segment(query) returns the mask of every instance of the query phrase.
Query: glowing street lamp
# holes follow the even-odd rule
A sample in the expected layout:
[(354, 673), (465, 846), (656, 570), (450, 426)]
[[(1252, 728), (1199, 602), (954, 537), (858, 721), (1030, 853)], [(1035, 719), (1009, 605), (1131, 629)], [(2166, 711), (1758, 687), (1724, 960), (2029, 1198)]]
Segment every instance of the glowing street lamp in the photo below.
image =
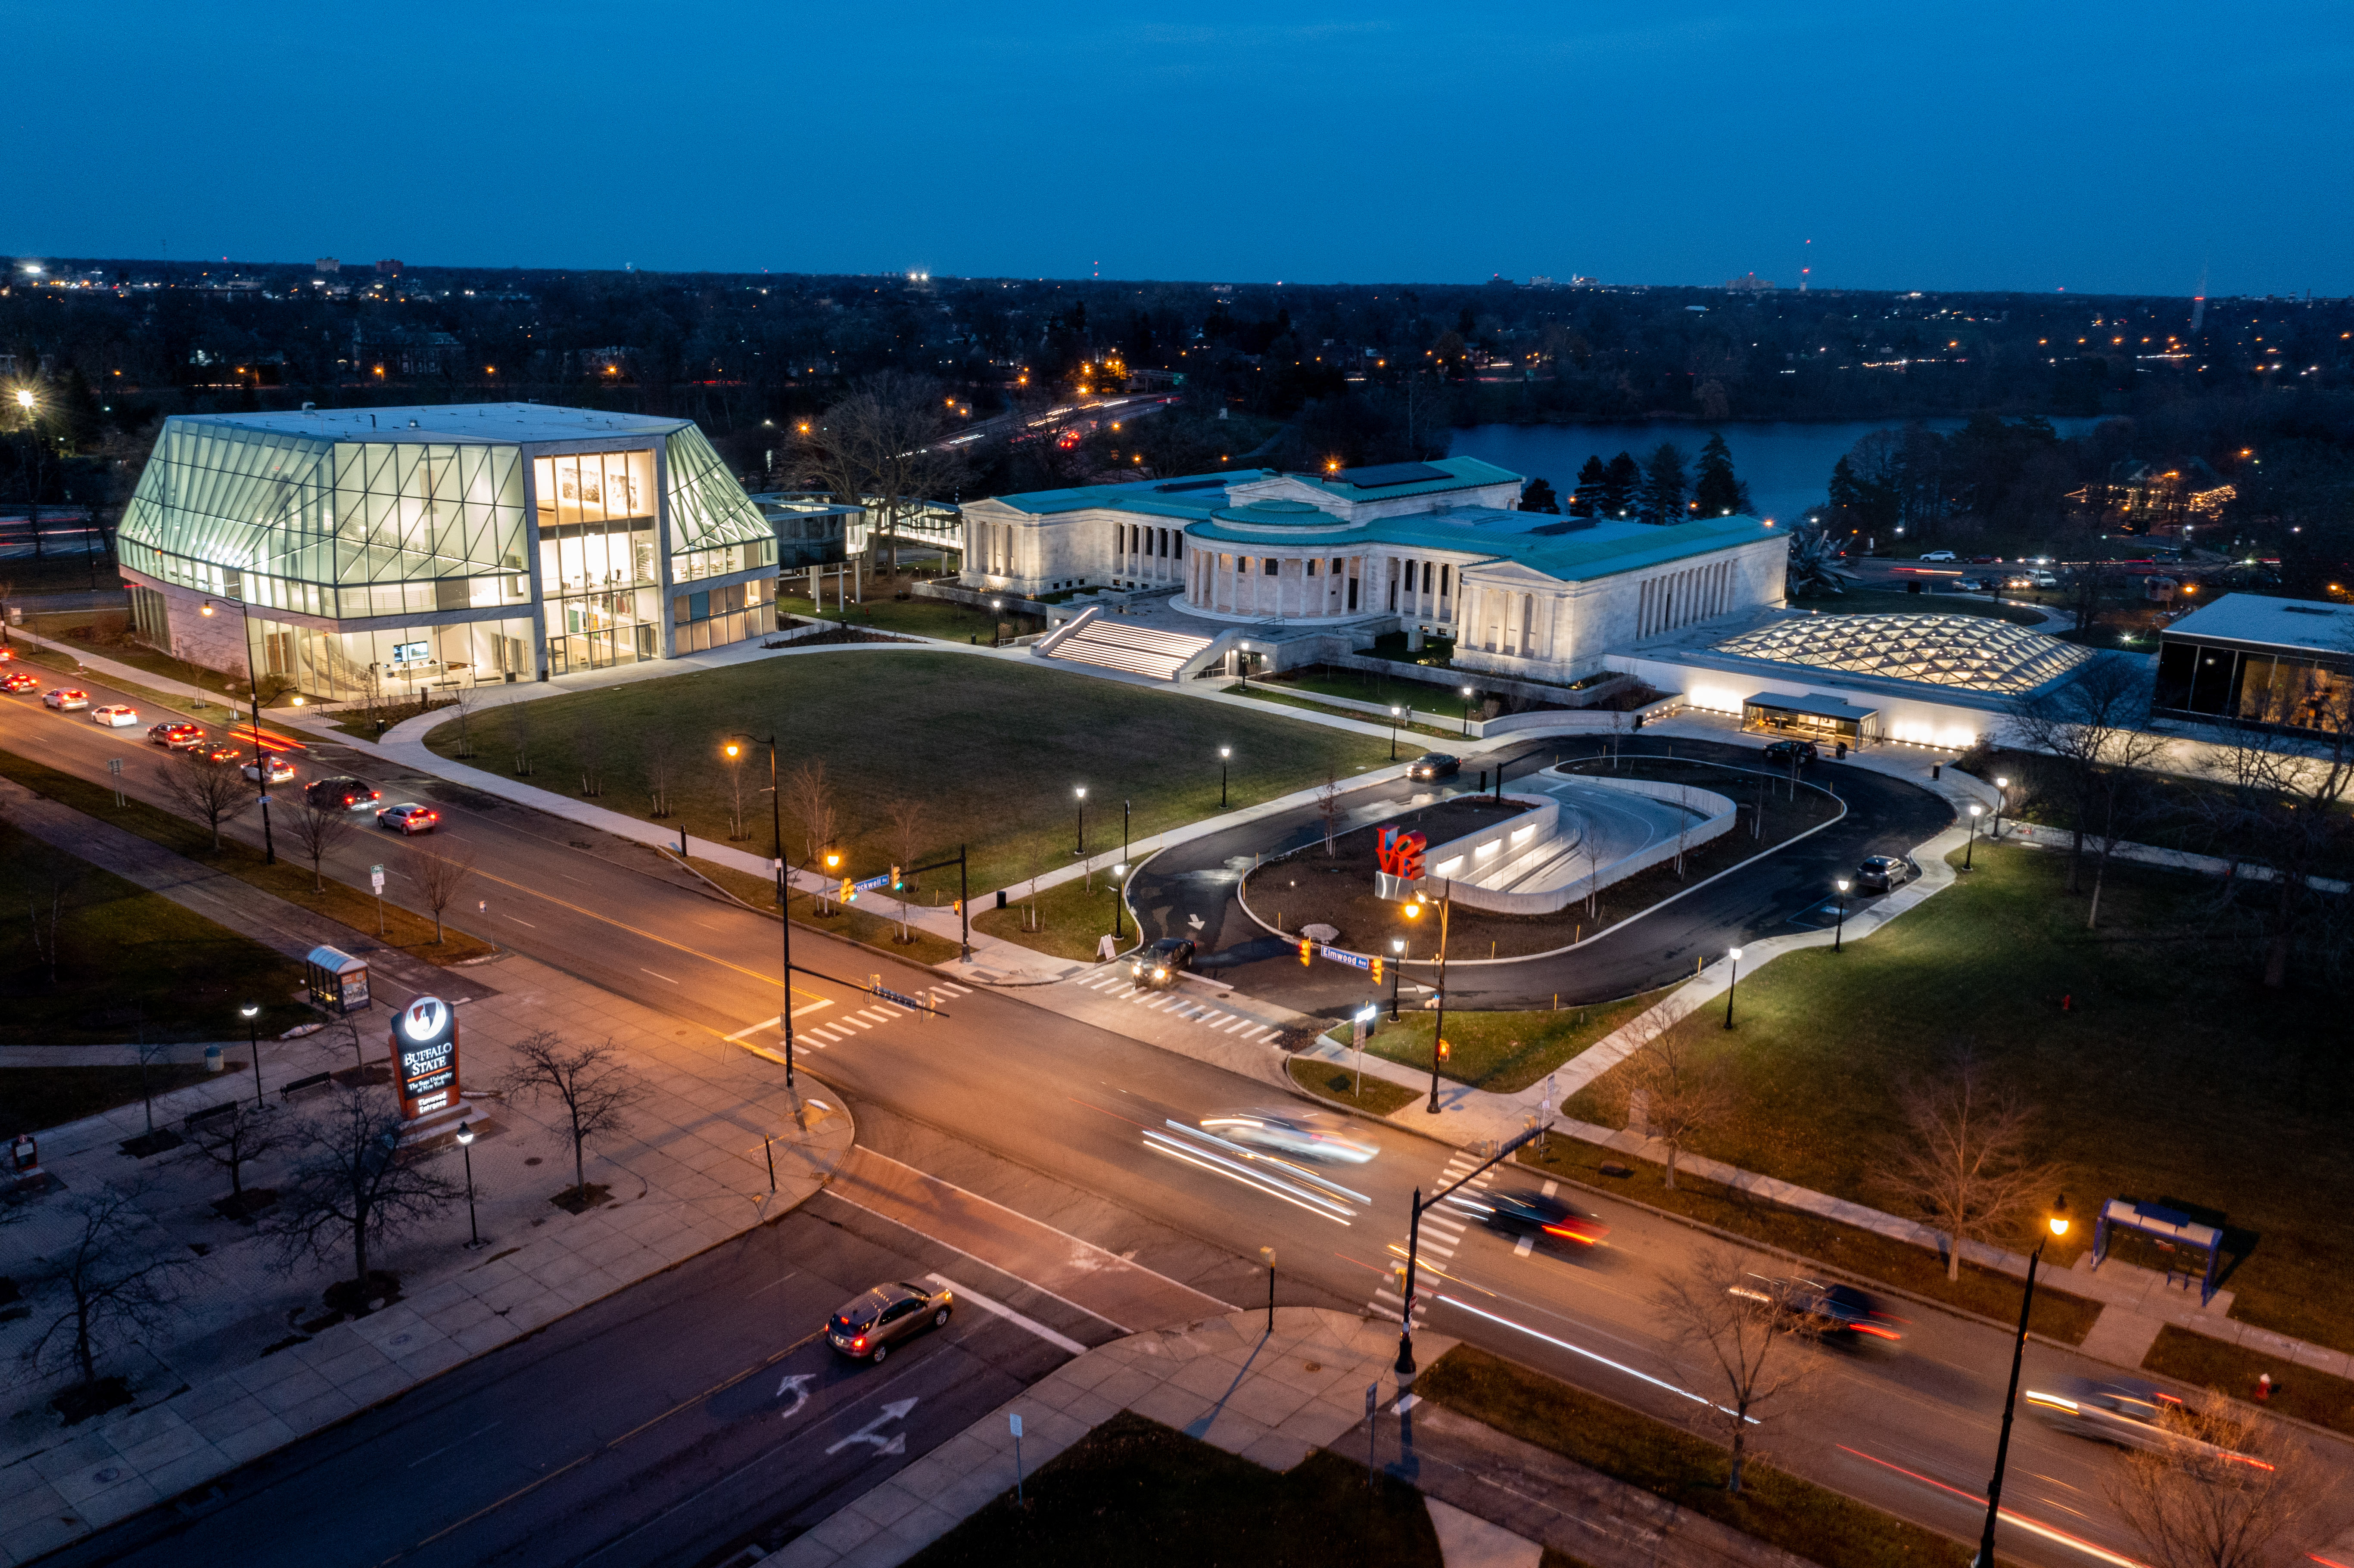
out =
[(1734, 1006), (1735, 988), (1737, 984), (1738, 963), (1742, 956), (1742, 948), (1735, 947), (1728, 949), (1729, 970), (1727, 994), (1727, 1004), (1723, 1028), (1729, 1030), (1734, 1028)]
[(1996, 782), (1999, 793), (1994, 816), (1993, 829), (1990, 837), (1999, 840), (2001, 818), (2007, 803), (2007, 792), (2011, 781), (2008, 777), (1997, 777)]
[(1231, 757), (1232, 747), (1223, 746), (1218, 748), (1221, 760), (1221, 809), (1225, 809), (1227, 805), (1228, 766)]
[(1402, 969), (1407, 944), (1404, 938), (1393, 938), (1391, 945), (1394, 956), (1392, 968), (1393, 995), (1390, 1014), (1392, 1022), (1399, 1020), (1399, 991), (1402, 975)]
[(1076, 853), (1083, 857), (1086, 853), (1084, 846), (1084, 804), (1087, 793), (1086, 786), (1076, 787), (1075, 793), (1076, 802), (1077, 819)]
[(1967, 872), (1972, 869), (1972, 862), (1978, 821), (1984, 810), (1984, 806), (1974, 801), (1967, 809), (1970, 821), (1970, 834), (1963, 870)]
[(1995, 1530), (2021, 1367), (2038, 1265), (2049, 1240), (2065, 1236), (2071, 1225), (2065, 1193), (2059, 1195), (2047, 1220), (2047, 1235), (2041, 1237), (2031, 1257), (2022, 1296), (2018, 1331), (2014, 1339), (2013, 1358), (1993, 1474), (1989, 1483), (1988, 1505), (1978, 1555), (1974, 1561), (1974, 1568), (1994, 1568)]
[(1841, 877), (1835, 880), (1835, 885), (1839, 897), (1839, 911), (1838, 923), (1835, 932), (1835, 954), (1843, 950), (1843, 926), (1847, 905), (1847, 897), (1852, 885), (1847, 877)]
[(466, 1245), (470, 1250), (478, 1249), (484, 1245), (479, 1234), (474, 1200), (474, 1189), (471, 1168), (471, 1146), (477, 1135), (469, 1121), (461, 1121), (455, 1135), (464, 1158), (470, 1224), (470, 1242)]
[[(780, 1021), (785, 1048), (786, 1083), (789, 1089), (793, 1086), (795, 1075), (790, 975), (792, 971), (790, 945), (789, 884), (782, 850), (777, 736), (761, 738), (741, 734), (726, 739), (722, 752), (734, 765), (747, 745), (764, 745), (769, 749), (771, 763), (771, 804), (774, 872), (780, 927), (780, 981), (782, 996)], [(839, 863), (839, 854), (829, 853), (825, 860), (830, 873)]]
[(1397, 705), (1391, 705), (1390, 714), (1392, 720), (1392, 728), (1390, 739), (1390, 760), (1394, 761), (1396, 751), (1396, 740), (1398, 725), (1402, 715), (1402, 708)]
[(260, 1010), (260, 1005), (249, 1003), (240, 1007), (239, 1014), (248, 1022), (250, 1052), (257, 1092), (257, 1109), (265, 1108), (265, 1104), (258, 1046), (258, 1016)]
[(1463, 713), (1463, 736), (1469, 737), (1469, 712), (1474, 688), (1467, 685), (1459, 689), (1464, 701)]

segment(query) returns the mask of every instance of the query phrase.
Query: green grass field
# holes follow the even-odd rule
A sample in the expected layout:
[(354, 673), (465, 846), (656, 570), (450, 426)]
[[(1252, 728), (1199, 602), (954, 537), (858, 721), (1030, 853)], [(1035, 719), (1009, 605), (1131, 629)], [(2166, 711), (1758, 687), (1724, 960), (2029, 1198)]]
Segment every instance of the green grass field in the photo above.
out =
[[(2354, 1105), (2354, 1065), (2343, 1050), (2339, 998), (2319, 975), (2277, 993), (2257, 984), (2258, 955), (2233, 944), (2211, 914), (2209, 884), (2187, 874), (2119, 864), (2110, 869), (2099, 930), (2085, 930), (2085, 899), (2064, 893), (2064, 856), (1980, 842), (1971, 876), (1837, 956), (1821, 948), (1784, 956), (1740, 981), (1734, 1032), (1722, 1032), (1715, 1013), (1688, 1022), (1734, 1077), (1740, 1108), (1695, 1151), (1834, 1194), (1886, 1204), (1872, 1178), (1873, 1139), (1897, 1126), (1895, 1086), (1966, 1051), (2039, 1107), (2041, 1151), (2067, 1167), (2062, 1191), (2086, 1218), (2112, 1195), (2159, 1202), (2223, 1224), (2236, 1318), (2342, 1349), (2354, 1345), (2354, 1163), (2332, 1157)], [(1571, 1102), (1567, 1114), (1617, 1127), (1624, 1097), (1610, 1075)]]
[[(1121, 847), (1122, 800), (1130, 801), (1135, 839), (1217, 812), (1220, 746), (1232, 747), (1229, 800), (1237, 808), (1383, 764), (1387, 745), (1331, 729), (1044, 668), (948, 652), (854, 649), (769, 660), (495, 708), (472, 719), (477, 768), (512, 770), (517, 719), (529, 728), (534, 784), (574, 794), (589, 752), (600, 757), (604, 808), (651, 817), (650, 760), (670, 758), (674, 811), (663, 823), (719, 842), (731, 839), (729, 768), (719, 749), (729, 733), (781, 734), (786, 774), (805, 760), (823, 762), (838, 806), (845, 869), (864, 876), (909, 861), (891, 829), (890, 811), (899, 800), (920, 800), (927, 814), (914, 864), (970, 848), (974, 896), (1076, 862), (1077, 787), (1087, 787), (1087, 852), (1108, 863)], [(766, 854), (770, 843), (767, 753), (754, 747), (744, 759), (745, 848)], [(445, 722), (427, 740), (440, 755), (455, 756), (457, 729)], [(786, 853), (798, 863), (806, 851), (801, 828), (785, 822)], [(953, 872), (930, 874), (923, 887), (953, 886)]]
[[(1441, 1076), (1495, 1093), (1512, 1094), (1528, 1087), (1659, 1001), (1662, 991), (1599, 1005), (1545, 1011), (1502, 1012), (1450, 1012), (1446, 1033), (1451, 1054), (1441, 1069)], [(1409, 1005), (1393, 1023), (1384, 1013), (1368, 1044), (1370, 1053), (1426, 1071), (1429, 1070), (1436, 1012), (1416, 1011)]]

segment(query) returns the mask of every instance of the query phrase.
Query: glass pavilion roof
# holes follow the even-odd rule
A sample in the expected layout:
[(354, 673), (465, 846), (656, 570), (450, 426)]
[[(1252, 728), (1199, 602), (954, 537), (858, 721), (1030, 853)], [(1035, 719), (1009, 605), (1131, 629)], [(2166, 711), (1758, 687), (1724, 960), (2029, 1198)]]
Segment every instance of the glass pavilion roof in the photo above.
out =
[(1913, 614), (1810, 614), (1791, 616), (1739, 634), (1713, 647), (1717, 653), (2007, 695), (2029, 694), (2093, 658), (2091, 651), (1992, 617), (1934, 613)]

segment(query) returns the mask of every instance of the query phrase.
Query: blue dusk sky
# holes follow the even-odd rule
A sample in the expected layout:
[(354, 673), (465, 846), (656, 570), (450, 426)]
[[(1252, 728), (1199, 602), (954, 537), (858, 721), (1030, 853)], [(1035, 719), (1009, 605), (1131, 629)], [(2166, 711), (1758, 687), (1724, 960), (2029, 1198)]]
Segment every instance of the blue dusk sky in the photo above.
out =
[(1750, 271), (1791, 285), (1809, 253), (1817, 287), (2134, 291), (2238, 293), (2354, 293), (2354, 122), (2342, 93), (2354, 70), (2354, 10), (2341, 4), (1940, 3), (1336, 5), (607, 4), (114, 4), (92, 7), (0, 0), (9, 58), (0, 249), (25, 255), (374, 260), (449, 265), (1123, 277), (1210, 281), (1471, 281), (1499, 274), (1706, 284)]

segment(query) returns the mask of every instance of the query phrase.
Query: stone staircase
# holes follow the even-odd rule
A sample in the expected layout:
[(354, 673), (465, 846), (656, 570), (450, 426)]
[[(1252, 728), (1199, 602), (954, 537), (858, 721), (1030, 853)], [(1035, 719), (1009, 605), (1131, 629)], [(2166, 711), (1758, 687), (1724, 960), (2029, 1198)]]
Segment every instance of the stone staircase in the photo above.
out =
[(1091, 609), (1062, 630), (1064, 634), (1034, 647), (1044, 657), (1099, 666), (1165, 681), (1181, 680), (1187, 667), (1212, 647), (1214, 640), (1184, 633), (1157, 630), (1102, 616)]

